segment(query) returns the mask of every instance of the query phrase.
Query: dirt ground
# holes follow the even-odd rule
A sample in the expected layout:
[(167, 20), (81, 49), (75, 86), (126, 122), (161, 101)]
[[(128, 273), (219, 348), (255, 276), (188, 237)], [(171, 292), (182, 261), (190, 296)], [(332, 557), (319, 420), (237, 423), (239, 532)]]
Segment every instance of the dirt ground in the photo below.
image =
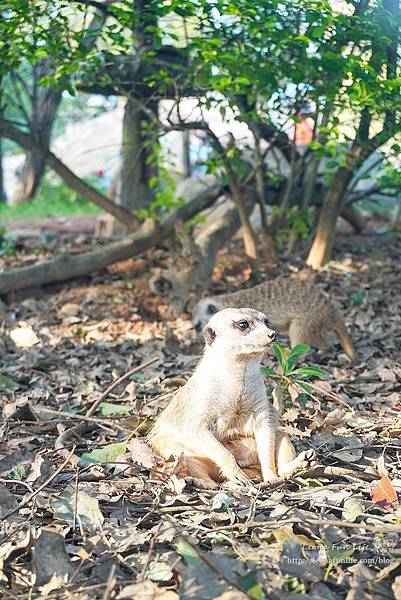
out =
[[(326, 381), (315, 380), (312, 394), (292, 393), (282, 418), (298, 450), (314, 448), (319, 461), (315, 472), (256, 492), (226, 489), (215, 491), (195, 489), (184, 480), (180, 461), (163, 466), (143, 442), (143, 437), (156, 416), (195, 367), (201, 349), (194, 336), (188, 314), (168, 320), (168, 299), (153, 296), (147, 282), (154, 271), (172, 260), (167, 245), (136, 259), (124, 261), (88, 278), (3, 298), (0, 308), (2, 335), (0, 339), (0, 405), (3, 415), (0, 436), (0, 595), (5, 598), (154, 599), (170, 600), (322, 598), (347, 600), (401, 598), (401, 512), (396, 494), (401, 492), (401, 234), (374, 223), (366, 235), (339, 234), (335, 259), (313, 278), (341, 307), (358, 353), (358, 363), (352, 367), (334, 339), (328, 351), (312, 351), (304, 361), (327, 371)], [(18, 241), (15, 254), (0, 256), (0, 270), (30, 264), (63, 251), (78, 253), (102, 243), (85, 227), (73, 234), (59, 230)], [(213, 292), (229, 291), (245, 284), (250, 273), (238, 241), (220, 255), (211, 286)], [(300, 261), (283, 261), (268, 276), (308, 277)], [(267, 365), (278, 368), (273, 356)]]

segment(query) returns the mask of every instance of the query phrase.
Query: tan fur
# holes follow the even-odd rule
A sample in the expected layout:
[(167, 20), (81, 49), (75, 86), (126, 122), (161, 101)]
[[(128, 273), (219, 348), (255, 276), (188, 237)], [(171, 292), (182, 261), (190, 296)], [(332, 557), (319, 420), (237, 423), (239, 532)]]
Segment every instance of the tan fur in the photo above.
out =
[(287, 278), (280, 278), (273, 281), (267, 281), (251, 288), (240, 290), (230, 294), (226, 294), (205, 298), (196, 304), (193, 310), (192, 319), (194, 326), (198, 329), (204, 325), (216, 311), (229, 307), (249, 306), (268, 315), (272, 328), (281, 333), (288, 333), (292, 347), (300, 343), (304, 343), (326, 349), (328, 333), (332, 331), (338, 336), (347, 355), (353, 361), (357, 358), (344, 321), (340, 313), (315, 283), (298, 281)]
[[(280, 430), (278, 414), (268, 400), (264, 380), (260, 372), (261, 360), (269, 345), (276, 338), (274, 332), (268, 327), (265, 315), (253, 309), (224, 309), (214, 315), (203, 332), (207, 343), (203, 357), (189, 381), (178, 391), (170, 404), (159, 416), (148, 436), (148, 443), (164, 458), (185, 455), (188, 476), (211, 487), (227, 480), (233, 483), (248, 484), (250, 478), (261, 478), (267, 482), (292, 475), (297, 469), (307, 467), (312, 457), (312, 453), (302, 453), (297, 457), (289, 438)], [(249, 326), (244, 332), (238, 326), (245, 321)]]

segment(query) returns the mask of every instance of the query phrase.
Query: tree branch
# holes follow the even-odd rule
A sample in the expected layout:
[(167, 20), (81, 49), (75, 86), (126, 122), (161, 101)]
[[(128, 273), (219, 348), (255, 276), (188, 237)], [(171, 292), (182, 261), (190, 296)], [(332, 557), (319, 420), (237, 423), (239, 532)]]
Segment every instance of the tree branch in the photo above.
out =
[(12, 140), (26, 150), (35, 153), (50, 167), (72, 188), (87, 199), (115, 217), (119, 221), (133, 229), (137, 226), (137, 220), (125, 209), (115, 204), (105, 196), (76, 175), (54, 154), (48, 149), (41, 146), (32, 134), (25, 133), (19, 130), (8, 121), (4, 119), (0, 119), (0, 135)]
[(185, 221), (191, 218), (199, 212), (212, 205), (220, 193), (221, 187), (220, 180), (216, 176), (185, 204), (179, 207), (169, 215), (159, 224), (151, 220), (146, 221), (135, 233), (124, 239), (107, 245), (82, 255), (62, 255), (51, 260), (42, 261), (32, 266), (17, 269), (0, 275), (0, 295), (16, 290), (64, 281), (85, 275), (104, 268), (113, 263), (133, 257), (142, 253), (172, 234), (177, 221)]

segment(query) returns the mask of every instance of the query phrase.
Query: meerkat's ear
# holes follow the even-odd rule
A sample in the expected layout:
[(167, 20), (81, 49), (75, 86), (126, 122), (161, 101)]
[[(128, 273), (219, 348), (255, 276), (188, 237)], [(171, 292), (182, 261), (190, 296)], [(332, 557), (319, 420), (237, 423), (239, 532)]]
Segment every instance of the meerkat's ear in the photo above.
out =
[(214, 329), (209, 326), (205, 326), (203, 330), (204, 339), (208, 345), (212, 345), (216, 337), (216, 333), (215, 333)]
[(218, 308), (213, 304), (209, 304), (207, 308), (207, 310), (208, 314), (212, 315), (218, 312)]

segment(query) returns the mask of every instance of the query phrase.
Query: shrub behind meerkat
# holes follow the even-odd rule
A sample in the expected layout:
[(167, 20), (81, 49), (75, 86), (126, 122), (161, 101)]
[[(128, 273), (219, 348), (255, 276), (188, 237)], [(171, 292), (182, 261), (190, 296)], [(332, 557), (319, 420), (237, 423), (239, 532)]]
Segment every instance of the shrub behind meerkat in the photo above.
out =
[(197, 333), (201, 331), (212, 315), (223, 308), (230, 307), (250, 306), (255, 309), (267, 313), (273, 328), (280, 333), (288, 333), (292, 347), (300, 343), (305, 343), (323, 348), (327, 348), (327, 334), (333, 330), (338, 336), (345, 351), (352, 362), (357, 358), (342, 315), (316, 284), (283, 278), (271, 281), (267, 281), (251, 288), (240, 290), (233, 293), (204, 298), (197, 303), (192, 312), (192, 321)]
[(288, 436), (280, 431), (278, 414), (268, 400), (264, 380), (260, 372), (261, 360), (267, 349), (276, 337), (264, 314), (249, 308), (229, 308), (216, 313), (204, 329), (206, 345), (203, 357), (189, 381), (179, 389), (170, 404), (158, 417), (148, 436), (148, 442), (163, 458), (185, 454), (189, 476), (213, 486), (225, 480), (235, 483), (248, 484), (249, 478), (262, 477), (263, 481), (270, 482), (283, 477), (290, 477), (294, 472), (308, 467), (314, 455), (313, 451), (304, 452), (297, 456)]

